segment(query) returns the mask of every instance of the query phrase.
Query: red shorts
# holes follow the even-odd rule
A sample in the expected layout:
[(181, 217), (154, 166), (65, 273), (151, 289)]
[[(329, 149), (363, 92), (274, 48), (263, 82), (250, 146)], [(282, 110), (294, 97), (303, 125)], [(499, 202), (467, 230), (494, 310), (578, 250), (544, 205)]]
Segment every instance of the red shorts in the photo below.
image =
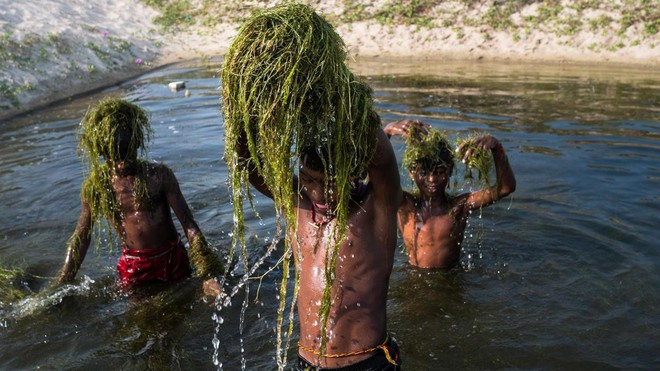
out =
[(177, 281), (190, 276), (192, 272), (186, 249), (180, 240), (176, 240), (159, 248), (142, 250), (131, 250), (124, 247), (122, 255), (119, 260), (117, 267), (119, 275), (119, 285), (123, 287), (142, 285), (147, 283), (156, 282), (170, 282)]

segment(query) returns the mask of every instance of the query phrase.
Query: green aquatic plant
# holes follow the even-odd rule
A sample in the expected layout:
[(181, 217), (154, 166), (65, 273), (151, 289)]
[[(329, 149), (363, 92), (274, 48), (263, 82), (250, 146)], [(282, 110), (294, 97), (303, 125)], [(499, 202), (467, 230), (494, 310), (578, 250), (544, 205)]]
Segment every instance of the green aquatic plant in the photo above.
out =
[[(257, 12), (242, 25), (227, 54), (222, 74), (226, 143), (225, 155), (233, 194), (234, 220), (234, 244), (241, 243), (245, 252), (243, 208), (244, 197), (252, 201), (247, 182), (249, 169), (258, 172), (273, 196), (278, 218), (284, 218), (287, 227), (284, 266), (285, 276), (282, 280), (279, 319), (281, 325), (288, 277), (288, 265), (295, 243), (293, 238), (297, 224), (294, 203), (293, 179), (303, 151), (311, 149), (327, 153), (327, 160), (323, 160), (325, 174), (336, 179), (337, 187), (333, 246), (329, 246), (326, 262), (326, 285), (332, 287), (338, 248), (346, 232), (348, 215), (351, 179), (365, 172), (375, 148), (375, 135), (380, 122), (372, 107), (371, 89), (357, 78), (346, 66), (346, 48), (341, 38), (327, 21), (308, 6), (299, 4), (284, 4)], [(323, 350), (329, 305), (322, 306), (321, 317)], [(244, 155), (238, 153), (239, 143), (245, 143), (249, 152), (247, 163), (238, 160)], [(329, 287), (321, 300), (330, 303)], [(294, 302), (298, 284), (297, 273), (294, 288)], [(278, 327), (278, 355), (281, 331)]]
[(20, 287), (23, 280), (28, 276), (23, 268), (16, 266), (8, 266), (0, 262), (0, 309), (2, 309), (5, 305), (22, 299), (28, 294), (25, 289)]
[(410, 171), (415, 171), (417, 165), (422, 161), (428, 162), (434, 164), (444, 164), (453, 169), (454, 165), (453, 155), (453, 151), (446, 135), (441, 131), (434, 129), (427, 129), (428, 133), (425, 135), (421, 133), (419, 128), (412, 126), (406, 140), (406, 147), (402, 161), (402, 166)]
[[(418, 127), (412, 126), (406, 138), (406, 148), (402, 157), (402, 167), (410, 172), (416, 172), (420, 166), (431, 169), (439, 165), (444, 165), (448, 167), (451, 173), (455, 167), (452, 147), (445, 133), (434, 128), (424, 129), (428, 132), (423, 134)], [(413, 188), (408, 192), (421, 203), (422, 197), (414, 182), (412, 182)]]
[[(148, 143), (152, 134), (147, 113), (139, 106), (117, 97), (106, 97), (87, 111), (80, 124), (79, 137), (79, 152), (87, 168), (87, 176), (83, 183), (81, 191), (81, 198), (89, 204), (92, 220), (100, 222), (102, 218), (116, 227), (121, 219), (120, 209), (117, 205), (112, 185), (112, 178), (115, 166), (120, 162), (126, 160), (135, 162), (136, 170), (134, 189), (136, 202), (143, 206), (149, 203), (146, 177), (149, 165), (145, 160), (137, 159), (137, 154), (139, 150), (146, 156)], [(125, 148), (120, 148), (120, 135), (130, 135)], [(98, 231), (102, 230), (102, 223), (96, 223)], [(112, 228), (107, 228), (107, 233), (111, 238)], [(100, 243), (100, 232), (99, 237), (97, 247)]]
[(201, 277), (211, 277), (220, 275), (224, 271), (222, 263), (215, 252), (210, 248), (205, 238), (200, 234), (196, 234), (190, 243), (189, 257), (192, 265), (195, 269), (196, 276)]
[(488, 134), (479, 133), (481, 134), (475, 134), (468, 137), (456, 138), (457, 157), (462, 160), (469, 150), (470, 154), (464, 163), (465, 167), (465, 174), (464, 176), (466, 180), (475, 180), (475, 172), (477, 183), (485, 188), (490, 187), (490, 177), (494, 162), (491, 150), (480, 147), (476, 145), (475, 139)]

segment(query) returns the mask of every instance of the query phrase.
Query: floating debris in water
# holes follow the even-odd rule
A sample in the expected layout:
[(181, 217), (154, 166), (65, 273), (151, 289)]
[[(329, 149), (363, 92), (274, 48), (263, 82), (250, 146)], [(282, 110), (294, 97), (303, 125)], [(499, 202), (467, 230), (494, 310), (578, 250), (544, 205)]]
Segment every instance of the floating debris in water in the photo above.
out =
[(170, 89), (171, 90), (175, 92), (183, 89), (187, 86), (186, 85), (185, 81), (178, 81), (174, 82), (170, 82), (168, 85)]

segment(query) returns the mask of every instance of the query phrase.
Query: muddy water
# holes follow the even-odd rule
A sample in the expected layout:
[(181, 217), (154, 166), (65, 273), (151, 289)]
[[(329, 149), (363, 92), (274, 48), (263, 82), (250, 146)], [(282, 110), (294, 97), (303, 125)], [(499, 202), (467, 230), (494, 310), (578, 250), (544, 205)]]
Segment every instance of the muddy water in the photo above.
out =
[[(376, 108), (384, 122), (415, 117), (445, 131), (453, 138), (477, 131), (492, 133), (503, 143), (519, 183), (515, 194), (470, 219), (460, 267), (446, 273), (410, 268), (402, 251), (396, 256), (388, 303), (388, 327), (400, 344), (406, 369), (650, 369), (660, 367), (660, 293), (660, 251), (658, 247), (660, 216), (660, 73), (648, 70), (543, 67), (531, 65), (450, 63), (358, 62), (353, 68), (375, 88)], [(76, 155), (76, 128), (88, 104), (109, 93), (119, 93), (150, 111), (155, 134), (149, 157), (172, 167), (198, 222), (210, 241), (221, 249), (229, 245), (232, 218), (222, 157), (224, 132), (219, 106), (218, 61), (195, 61), (158, 70), (117, 87), (0, 124), (0, 258), (5, 265), (20, 265), (32, 276), (21, 284), (30, 295), (23, 302), (3, 303), (0, 312), (0, 364), (6, 369), (239, 369), (274, 369), (277, 288), (282, 273), (275, 270), (261, 281), (252, 279), (242, 333), (239, 322), (244, 290), (235, 295), (231, 306), (219, 312), (200, 298), (200, 281), (193, 279), (166, 287), (150, 287), (125, 296), (113, 286), (119, 251), (111, 240), (87, 255), (76, 284), (48, 291), (48, 283), (62, 265), (65, 244), (77, 220), (82, 167)], [(257, 195), (256, 204), (261, 220), (246, 212), (250, 253), (256, 261), (275, 232), (273, 203)], [(167, 83), (185, 79), (190, 96), (169, 90)], [(277, 261), (277, 251), (254, 274), (264, 274)], [(396, 154), (401, 157), (403, 142), (392, 140)]]

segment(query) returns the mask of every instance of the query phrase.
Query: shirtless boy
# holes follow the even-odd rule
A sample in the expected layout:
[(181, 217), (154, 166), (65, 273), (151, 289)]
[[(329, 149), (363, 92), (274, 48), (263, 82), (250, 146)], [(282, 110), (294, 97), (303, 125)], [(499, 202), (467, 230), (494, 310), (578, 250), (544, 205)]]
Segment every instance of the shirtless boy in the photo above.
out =
[[(298, 301), (298, 313), (300, 324), (300, 341), (298, 369), (303, 370), (314, 367), (329, 368), (352, 366), (366, 367), (375, 366), (374, 370), (398, 369), (386, 359), (391, 358), (398, 363), (398, 349), (386, 331), (386, 299), (396, 240), (396, 210), (401, 198), (401, 194), (396, 159), (385, 134), (381, 130), (377, 138), (377, 149), (368, 169), (369, 184), (360, 183), (354, 187), (349, 212), (347, 235), (340, 247), (338, 254), (344, 263), (337, 264), (335, 274), (337, 278), (332, 294), (333, 300), (329, 318), (332, 325), (326, 346), (327, 354), (319, 360), (319, 348), (321, 340), (319, 321), (320, 303), (324, 287), (324, 271), (327, 249), (332, 248), (331, 244), (326, 244), (323, 236), (335, 221), (332, 211), (336, 205), (332, 198), (326, 198), (326, 175), (323, 171), (319, 155), (312, 151), (305, 155), (293, 185), (297, 192), (295, 203), (298, 222), (295, 236), (300, 245), (293, 251), (302, 255), (295, 260), (300, 262), (300, 285)], [(273, 197), (256, 173), (251, 173), (250, 180), (254, 187), (268, 197)]]
[[(94, 223), (104, 217), (115, 231), (123, 248), (122, 255), (117, 266), (120, 287), (130, 287), (155, 282), (174, 282), (190, 276), (192, 272), (187, 252), (174, 225), (170, 209), (174, 211), (184, 230), (191, 247), (191, 253), (198, 276), (205, 277), (221, 274), (222, 264), (219, 258), (208, 246), (182, 194), (174, 174), (166, 165), (147, 162), (138, 158), (138, 149), (142, 148), (143, 152), (151, 132), (147, 114), (138, 106), (122, 99), (109, 97), (102, 100), (87, 112), (81, 124), (79, 148), (89, 160), (90, 168), (81, 190), (81, 213), (74, 233), (68, 241), (65, 261), (56, 281), (61, 283), (73, 280), (84, 259), (91, 241)], [(205, 282), (205, 287), (212, 292), (221, 290), (213, 278)]]
[[(339, 184), (338, 177), (326, 164), (334, 164), (338, 151), (332, 152), (332, 146), (322, 141), (311, 146), (299, 148), (297, 174), (293, 179), (293, 213), (296, 219), (286, 228), (292, 233), (287, 237), (294, 254), (300, 284), (297, 301), (300, 335), (297, 370), (345, 369), (358, 370), (398, 370), (400, 362), (397, 345), (387, 334), (386, 301), (397, 236), (396, 227), (396, 214), (402, 195), (396, 159), (388, 139), (380, 127), (380, 120), (373, 110), (370, 89), (347, 71), (344, 61), (323, 60), (312, 47), (296, 50), (287, 50), (287, 55), (303, 55), (299, 63), (324, 63), (323, 68), (329, 63), (334, 63), (330, 69), (351, 77), (343, 82), (367, 94), (362, 113), (369, 117), (364, 124), (373, 128), (366, 141), (373, 150), (371, 157), (364, 162), (364, 169), (350, 169), (351, 176), (346, 184)], [(268, 19), (268, 27), (288, 27), (291, 23), (302, 24), (299, 30), (316, 36), (317, 41), (328, 42), (327, 49), (343, 48), (341, 41), (324, 19), (303, 5), (292, 5), (290, 9), (276, 8), (277, 16)], [(327, 235), (332, 235), (340, 219), (337, 212), (339, 207), (338, 190), (350, 188), (350, 198), (347, 205), (346, 231), (338, 246), (327, 324), (323, 330), (321, 315), (326, 279), (327, 263), (336, 246)], [(226, 141), (236, 141), (236, 153), (229, 153), (225, 157), (238, 159), (237, 163), (249, 171), (249, 182), (261, 193), (276, 200), (274, 190), (256, 168), (264, 149), (254, 153), (248, 145), (247, 134), (243, 133), (234, 138), (229, 136)], [(298, 107), (304, 107), (299, 120), (317, 120), (325, 102), (336, 102), (339, 93), (347, 85), (321, 88), (320, 80), (305, 80), (312, 88), (308, 94), (296, 97)], [(250, 87), (260, 99), (243, 109), (254, 113), (258, 107), (282, 108), (262, 102), (284, 81), (297, 81), (310, 76), (296, 76), (297, 71), (271, 76), (266, 84), (258, 80)], [(223, 79), (224, 86), (225, 118), (234, 120), (230, 89), (239, 89), (247, 84), (228, 85), (228, 79)], [(227, 57), (225, 75), (237, 76), (234, 58), (231, 54)], [(290, 44), (289, 40), (268, 38), (267, 45)], [(323, 118), (339, 127), (340, 116), (336, 113), (331, 117)], [(243, 40), (244, 45), (253, 46), (261, 41)], [(254, 115), (249, 118), (256, 121), (267, 119)], [(289, 155), (293, 148), (286, 148), (283, 156)], [(352, 133), (340, 133), (350, 139)], [(277, 117), (288, 118), (277, 111)], [(237, 40), (245, 37), (240, 31)], [(275, 53), (273, 60), (281, 56)], [(278, 132), (268, 136), (276, 137)], [(252, 30), (244, 27), (242, 31)]]
[[(488, 206), (515, 191), (516, 181), (505, 152), (500, 142), (492, 136), (482, 136), (474, 140), (477, 146), (492, 151), (497, 177), (496, 184), (488, 188), (451, 197), (445, 193), (454, 165), (453, 151), (447, 142), (437, 141), (437, 153), (431, 158), (418, 158), (413, 161), (408, 173), (420, 191), (418, 196), (405, 191), (398, 213), (398, 222), (411, 264), (423, 268), (450, 268), (458, 263), (460, 255), (460, 246), (470, 211)], [(384, 129), (388, 136), (397, 135), (408, 136), (414, 127), (423, 140), (433, 129), (428, 125), (416, 120), (403, 120), (386, 125)], [(469, 150), (462, 160), (466, 161), (470, 155)]]

